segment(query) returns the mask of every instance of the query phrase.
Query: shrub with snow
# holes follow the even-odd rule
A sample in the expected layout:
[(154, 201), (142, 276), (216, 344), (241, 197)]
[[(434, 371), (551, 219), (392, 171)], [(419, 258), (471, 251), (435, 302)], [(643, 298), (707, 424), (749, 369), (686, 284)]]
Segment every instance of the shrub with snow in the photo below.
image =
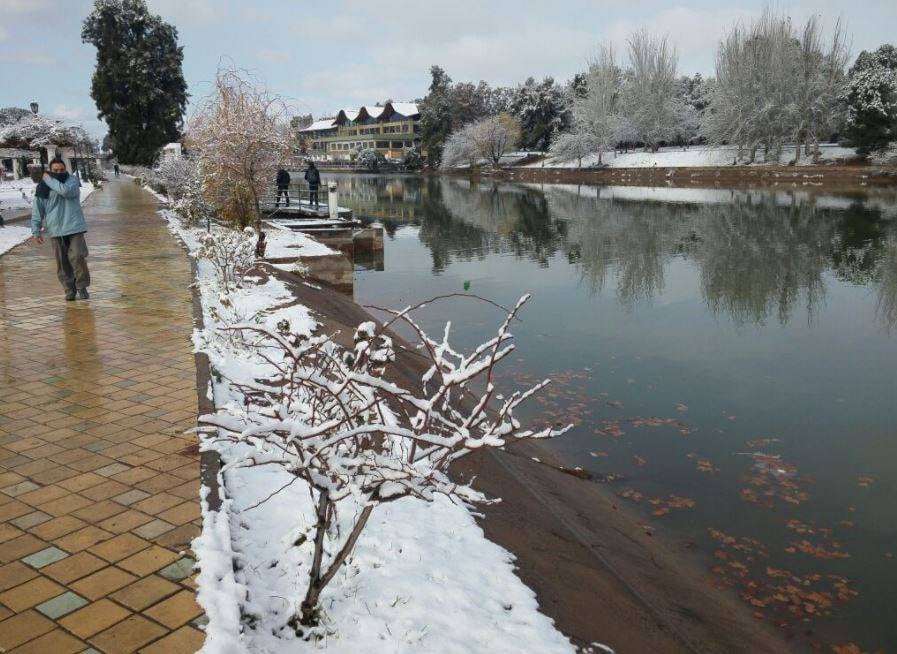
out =
[[(488, 498), (468, 484), (451, 479), (448, 466), (470, 452), (526, 438), (548, 438), (566, 430), (525, 430), (514, 416), (515, 409), (549, 382), (545, 380), (526, 391), (503, 397), (493, 385), (495, 366), (512, 352), (510, 325), (528, 298), (524, 297), (507, 315), (495, 336), (469, 353), (458, 352), (448, 343), (449, 325), (440, 340), (431, 339), (415, 322), (411, 312), (428, 303), (391, 313), (391, 319), (381, 326), (366, 321), (357, 327), (352, 348), (340, 347), (331, 335), (313, 336), (283, 320), (274, 328), (258, 323), (234, 324), (223, 331), (236, 335), (234, 356), (251, 356), (257, 365), (252, 380), (229, 381), (240, 400), (223, 407), (217, 414), (202, 417), (200, 422), (214, 430), (213, 442), (229, 451), (227, 468), (277, 465), (307, 485), (314, 500), (314, 516), (296, 516), (297, 526), (312, 525), (295, 542), (308, 556), (309, 579), (303, 601), (292, 622), (300, 634), (313, 637), (321, 617), (319, 601), (324, 590), (352, 552), (374, 508), (407, 497), (429, 502), (442, 494), (464, 503), (486, 502)], [(394, 345), (385, 330), (399, 321), (410, 327), (420, 340), (420, 351), (429, 364), (419, 388), (403, 387), (384, 378), (395, 361)], [(340, 533), (337, 525), (349, 525), (348, 533)]]

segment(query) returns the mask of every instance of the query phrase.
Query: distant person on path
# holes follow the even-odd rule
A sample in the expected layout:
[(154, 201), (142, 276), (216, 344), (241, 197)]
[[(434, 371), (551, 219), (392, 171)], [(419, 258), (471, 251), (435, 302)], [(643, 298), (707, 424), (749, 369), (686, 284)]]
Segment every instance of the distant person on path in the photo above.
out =
[(44, 243), (44, 230), (50, 235), (57, 266), (57, 276), (66, 293), (65, 298), (69, 301), (90, 298), (87, 289), (90, 284), (90, 276), (86, 261), (88, 250), (84, 235), (87, 229), (80, 202), (80, 185), (77, 178), (66, 173), (66, 164), (57, 157), (50, 164), (50, 173), (44, 172), (35, 192), (32, 208), (32, 231), (38, 245)]
[(289, 173), (284, 169), (282, 168), (277, 171), (276, 177), (277, 195), (275, 206), (279, 206), (281, 197), (282, 195), (285, 199), (285, 204), (288, 208), (290, 204), (289, 193), (288, 191), (291, 180)]
[(320, 174), (313, 161), (309, 161), (308, 168), (305, 173), (304, 179), (309, 184), (309, 204), (314, 203), (316, 209), (319, 205), (318, 194), (318, 190), (321, 180)]
[(120, 170), (119, 165), (120, 164), (116, 163), (114, 165), (114, 173), (116, 178), (120, 177), (119, 176)]

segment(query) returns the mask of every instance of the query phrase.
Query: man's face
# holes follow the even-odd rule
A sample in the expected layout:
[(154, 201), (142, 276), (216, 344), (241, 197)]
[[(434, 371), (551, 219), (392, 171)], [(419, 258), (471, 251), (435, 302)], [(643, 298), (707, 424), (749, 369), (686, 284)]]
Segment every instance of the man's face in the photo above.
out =
[(50, 166), (50, 173), (58, 174), (66, 172), (66, 168), (64, 164), (60, 163), (55, 163)]

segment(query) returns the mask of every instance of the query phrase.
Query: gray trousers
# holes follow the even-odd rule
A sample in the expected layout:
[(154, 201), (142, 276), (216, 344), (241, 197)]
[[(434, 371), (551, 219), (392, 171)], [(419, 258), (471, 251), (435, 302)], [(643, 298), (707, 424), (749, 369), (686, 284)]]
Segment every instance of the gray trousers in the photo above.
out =
[(88, 249), (83, 233), (51, 238), (52, 245), (57, 265), (57, 275), (60, 282), (66, 290), (75, 289), (79, 290), (87, 288), (90, 284), (90, 276), (86, 261), (88, 254)]

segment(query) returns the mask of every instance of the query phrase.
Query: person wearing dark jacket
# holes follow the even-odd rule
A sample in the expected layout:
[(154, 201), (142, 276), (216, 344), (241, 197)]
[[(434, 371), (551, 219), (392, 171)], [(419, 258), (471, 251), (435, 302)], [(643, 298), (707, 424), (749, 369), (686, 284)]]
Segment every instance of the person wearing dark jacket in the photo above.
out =
[(277, 195), (275, 206), (279, 206), (281, 197), (282, 195), (285, 199), (286, 206), (290, 205), (289, 193), (288, 191), (291, 180), (289, 173), (284, 169), (282, 168), (277, 171), (276, 177)]
[(313, 161), (310, 161), (304, 177), (309, 186), (309, 204), (313, 203), (317, 209), (319, 205), (318, 190), (321, 180), (320, 174)]

